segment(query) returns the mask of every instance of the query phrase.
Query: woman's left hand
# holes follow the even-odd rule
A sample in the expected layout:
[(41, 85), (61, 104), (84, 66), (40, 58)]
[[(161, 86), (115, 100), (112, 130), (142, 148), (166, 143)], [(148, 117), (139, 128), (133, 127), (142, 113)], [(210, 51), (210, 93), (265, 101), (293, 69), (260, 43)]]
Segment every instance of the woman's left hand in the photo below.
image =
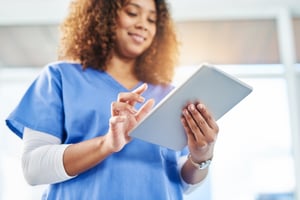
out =
[(201, 103), (190, 103), (183, 109), (182, 122), (183, 126), (187, 136), (189, 150), (192, 157), (193, 161), (200, 163), (201, 162), (213, 158), (213, 153), (214, 147), (217, 137), (218, 131), (219, 133), (219, 128), (216, 122), (211, 114), (205, 106)]

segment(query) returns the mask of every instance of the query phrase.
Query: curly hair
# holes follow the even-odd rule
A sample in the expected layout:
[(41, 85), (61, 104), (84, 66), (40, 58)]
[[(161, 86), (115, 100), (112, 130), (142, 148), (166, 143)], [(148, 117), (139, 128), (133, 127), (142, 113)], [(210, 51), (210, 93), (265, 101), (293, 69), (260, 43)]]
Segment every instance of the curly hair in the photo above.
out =
[[(101, 70), (106, 70), (106, 65), (111, 58), (111, 53), (115, 43), (115, 33), (117, 26), (117, 13), (129, 0), (75, 0), (71, 2), (69, 9), (69, 14), (60, 26), (61, 34), (59, 49), (59, 59), (75, 60), (81, 63), (84, 69), (89, 67)], [(168, 84), (172, 81), (175, 67), (178, 61), (178, 43), (173, 22), (171, 18), (168, 6), (165, 0), (154, 0), (156, 5), (157, 15), (156, 30), (156, 34), (151, 45), (137, 60), (134, 72), (138, 79), (141, 81), (153, 84)]]

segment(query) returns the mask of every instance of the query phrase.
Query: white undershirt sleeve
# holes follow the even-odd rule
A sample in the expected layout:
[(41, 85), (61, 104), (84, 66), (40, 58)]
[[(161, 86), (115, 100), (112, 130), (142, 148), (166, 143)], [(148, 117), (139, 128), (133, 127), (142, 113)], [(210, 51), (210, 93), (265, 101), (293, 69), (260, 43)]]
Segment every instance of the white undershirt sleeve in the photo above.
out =
[(23, 138), (24, 144), (22, 158), (22, 167), (25, 179), (30, 185), (49, 184), (60, 182), (73, 178), (75, 176), (69, 176), (66, 172), (63, 163), (63, 156), (64, 152), (68, 145), (66, 144), (61, 144), (61, 140), (57, 137), (46, 133), (33, 130), (25, 127), (24, 129)]
[[(77, 176), (69, 176), (66, 172), (63, 163), (63, 156), (64, 152), (68, 145), (69, 144), (62, 144), (59, 138), (49, 134), (24, 127), (23, 140), (24, 144), (22, 158), (22, 167), (25, 179), (30, 185), (49, 184), (65, 181), (75, 177)], [(183, 179), (181, 175), (181, 170), (183, 166), (187, 159), (186, 155), (179, 158), (178, 164), (178, 168), (180, 176), (181, 181), (183, 186), (183, 190), (185, 194), (191, 193), (193, 191), (201, 185), (203, 181), (199, 183), (194, 185), (186, 183)]]
[(181, 156), (178, 161), (178, 168), (180, 176), (181, 182), (182, 182), (183, 190), (184, 194), (189, 194), (195, 190), (199, 187), (201, 186), (205, 179), (200, 182), (196, 184), (189, 184), (185, 182), (181, 174), (181, 171), (184, 164), (187, 160), (187, 156)]

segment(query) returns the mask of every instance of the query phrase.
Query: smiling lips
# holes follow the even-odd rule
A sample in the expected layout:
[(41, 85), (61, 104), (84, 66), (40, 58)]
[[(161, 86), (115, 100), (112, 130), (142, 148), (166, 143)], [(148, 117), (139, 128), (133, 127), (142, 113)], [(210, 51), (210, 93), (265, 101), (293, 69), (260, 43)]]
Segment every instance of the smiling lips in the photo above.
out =
[(143, 42), (147, 39), (141, 35), (133, 33), (129, 33), (129, 34), (134, 41), (138, 43), (142, 43)]

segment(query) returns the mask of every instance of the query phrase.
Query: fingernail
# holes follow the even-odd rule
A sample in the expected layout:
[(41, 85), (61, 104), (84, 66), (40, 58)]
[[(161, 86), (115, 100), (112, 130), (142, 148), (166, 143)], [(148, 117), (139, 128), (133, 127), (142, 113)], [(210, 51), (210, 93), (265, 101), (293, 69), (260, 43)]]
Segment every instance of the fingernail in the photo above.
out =
[(200, 109), (204, 109), (206, 107), (204, 105), (200, 103), (200, 104), (197, 105), (197, 108)]
[(182, 113), (184, 114), (182, 115), (188, 115), (188, 113), (187, 109), (184, 109)]
[(188, 106), (188, 108), (190, 111), (194, 111), (195, 109), (195, 108), (194, 104), (192, 104)]

